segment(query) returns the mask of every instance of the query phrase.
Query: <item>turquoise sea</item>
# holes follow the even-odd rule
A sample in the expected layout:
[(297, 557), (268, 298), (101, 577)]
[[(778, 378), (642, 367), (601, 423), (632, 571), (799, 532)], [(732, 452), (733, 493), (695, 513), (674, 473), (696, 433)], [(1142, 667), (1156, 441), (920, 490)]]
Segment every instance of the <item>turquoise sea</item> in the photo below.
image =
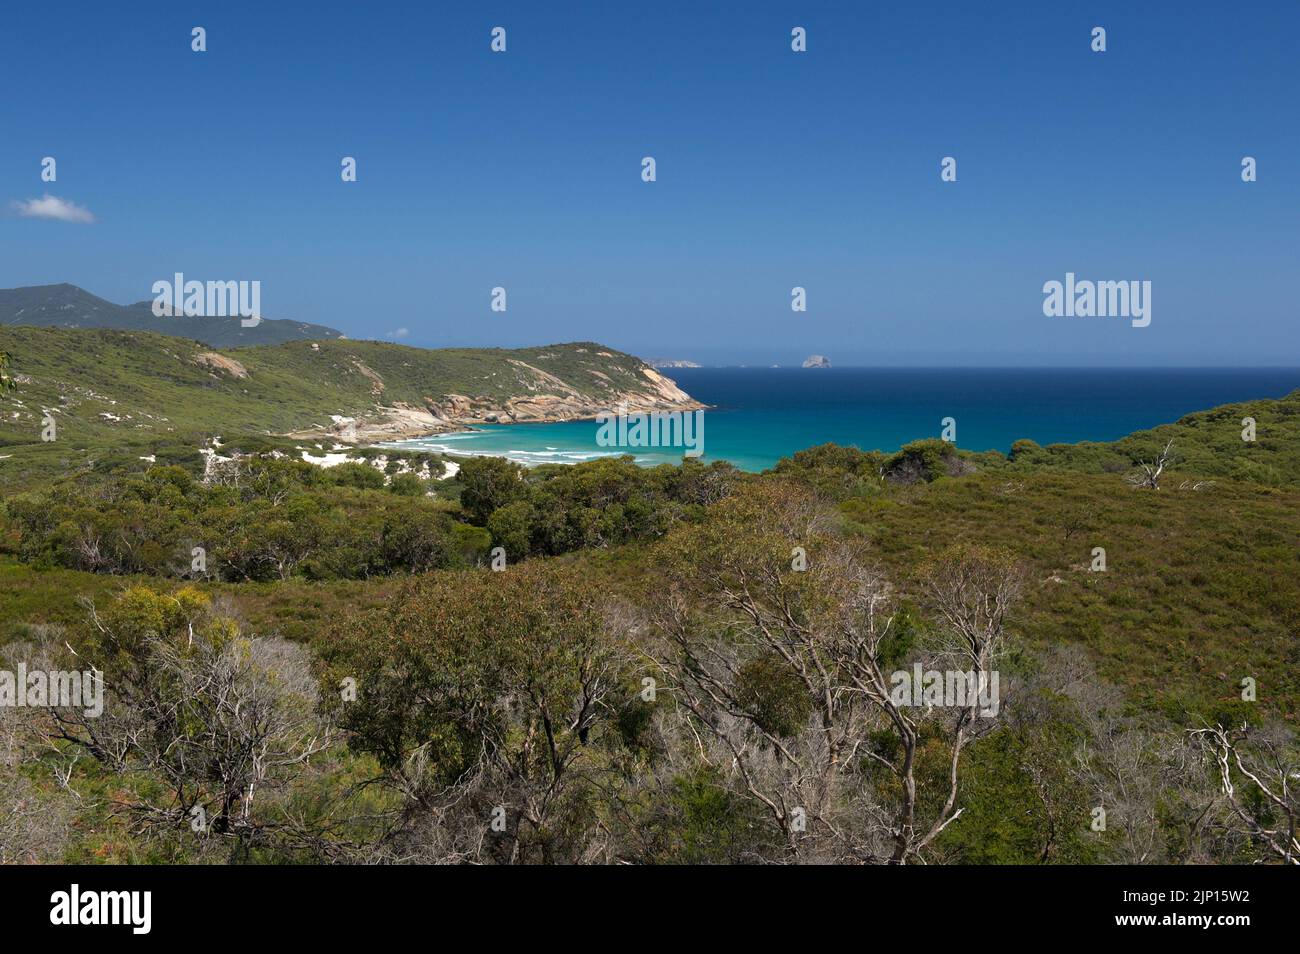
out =
[[(957, 445), (965, 449), (1006, 451), (1016, 439), (1029, 438), (1041, 443), (1109, 440), (1221, 404), (1284, 395), (1300, 387), (1300, 368), (1240, 369), (1036, 369), (704, 368), (665, 370), (687, 392), (710, 407), (704, 414), (703, 461), (725, 459), (746, 470), (759, 471), (800, 449), (827, 442), (891, 451), (914, 439), (939, 436), (944, 417), (955, 418)], [(630, 452), (644, 465), (680, 461), (682, 451), (664, 448), (608, 448), (598, 446), (596, 421), (486, 426), (474, 430), (402, 442), (398, 446), (431, 449), (455, 455), (504, 456), (525, 464), (572, 463)]]

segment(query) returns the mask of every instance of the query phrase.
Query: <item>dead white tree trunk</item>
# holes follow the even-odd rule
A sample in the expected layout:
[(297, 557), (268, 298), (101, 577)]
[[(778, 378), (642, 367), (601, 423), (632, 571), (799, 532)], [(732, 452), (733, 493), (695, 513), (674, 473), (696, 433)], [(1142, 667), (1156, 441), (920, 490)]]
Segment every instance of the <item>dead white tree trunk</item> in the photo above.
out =
[(1164, 471), (1172, 465), (1173, 461), (1172, 448), (1173, 440), (1170, 439), (1163, 450), (1151, 462), (1141, 461), (1137, 462), (1141, 472), (1132, 474), (1126, 479), (1136, 487), (1155, 490), (1159, 490), (1159, 482)]
[[(1290, 738), (1251, 737), (1252, 731), (1245, 724), (1234, 730), (1218, 725), (1190, 731), (1190, 736), (1201, 744), (1203, 753), (1216, 765), (1222, 792), (1232, 812), (1239, 821), (1246, 835), (1265, 846), (1285, 864), (1300, 865), (1300, 786), (1300, 759)], [(1254, 797), (1243, 797), (1248, 792)]]

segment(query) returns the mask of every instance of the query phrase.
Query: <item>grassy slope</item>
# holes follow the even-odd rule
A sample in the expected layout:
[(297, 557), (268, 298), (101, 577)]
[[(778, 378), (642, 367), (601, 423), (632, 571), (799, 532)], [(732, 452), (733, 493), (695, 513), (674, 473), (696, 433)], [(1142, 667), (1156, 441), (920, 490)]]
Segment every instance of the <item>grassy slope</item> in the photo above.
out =
[[(865, 537), (904, 601), (918, 600), (917, 567), (953, 542), (979, 543), (1009, 550), (1026, 569), (1026, 584), (1010, 628), (1017, 644), (1034, 653), (1057, 645), (1083, 645), (1103, 679), (1122, 688), (1135, 712), (1157, 712), (1181, 722), (1191, 713), (1219, 712), (1239, 700), (1241, 678), (1250, 675), (1258, 682), (1259, 713), (1300, 727), (1300, 487), (1272, 488), (1221, 479), (1203, 490), (1179, 489), (1180, 476), (1159, 492), (1133, 490), (1119, 475), (1040, 470), (1013, 474), (993, 471), (884, 491), (879, 496), (847, 500), (839, 506), (845, 531)], [(581, 555), (612, 590), (654, 595), (661, 584), (637, 547)], [(1107, 572), (1091, 572), (1092, 548), (1106, 548)]]
[[(1176, 718), (1191, 708), (1204, 711), (1239, 698), (1241, 677), (1255, 677), (1262, 709), (1295, 723), (1300, 721), (1300, 390), (1283, 397), (1226, 405), (1108, 443), (1021, 445), (1010, 461), (996, 455), (976, 455), (980, 473), (907, 489), (872, 502), (851, 502), (843, 507), (848, 519), (875, 542), (894, 579), (906, 580), (923, 556), (957, 539), (990, 544), (1013, 551), (1032, 571), (1019, 628), (1023, 640), (1036, 647), (1076, 642), (1084, 644), (1105, 678), (1130, 690), (1130, 698)], [(1156, 492), (1135, 490), (1123, 480), (1135, 461), (1149, 459), (1172, 439), (1175, 462)], [(1090, 572), (1093, 546), (1106, 549), (1107, 572)], [(1242, 418), (1257, 420), (1257, 441), (1242, 441)]]
[[(538, 388), (535, 376), (511, 362), (520, 361), (556, 376), (582, 396), (599, 401), (614, 390), (644, 389), (641, 360), (590, 342), (521, 349), (422, 349), (378, 342), (346, 341), (299, 342), (223, 351), (248, 369), (243, 379), (202, 366), (195, 357), (213, 349), (192, 340), (136, 332), (0, 327), (0, 348), (13, 354), (13, 372), (31, 378), (13, 395), (0, 395), (0, 453), (13, 456), (0, 462), (0, 474), (10, 485), (28, 485), (45, 478), (74, 472), (110, 454), (131, 460), (144, 453), (171, 457), (183, 447), (192, 454), (200, 437), (213, 435), (278, 434), (328, 423), (329, 415), (363, 416), (376, 405), (402, 402), (419, 407), (453, 393), (493, 401), (547, 391)], [(39, 441), (41, 408), (57, 409), (58, 441), (48, 445)]]
[[(1177, 472), (1181, 476), (1225, 477), (1273, 486), (1300, 486), (1300, 389), (1280, 399), (1265, 399), (1226, 405), (1185, 416), (1177, 422), (1142, 431), (1110, 443), (1057, 444), (1043, 447), (1024, 441), (1014, 463), (1021, 468), (1059, 468), (1088, 473), (1126, 471), (1133, 460), (1149, 459), (1172, 438)], [(1256, 420), (1256, 441), (1249, 442), (1242, 440), (1242, 420), (1248, 416)]]
[(342, 396), (355, 394), (359, 386), (368, 395), (371, 382), (355, 367), (358, 361), (384, 378), (384, 400), (422, 405), (426, 399), (440, 400), (449, 393), (502, 401), (534, 392), (534, 376), (510, 363), (517, 360), (555, 376), (585, 396), (599, 399), (611, 390), (595, 372), (605, 375), (616, 390), (638, 390), (646, 385), (640, 369), (646, 366), (638, 358), (589, 342), (516, 349), (423, 349), (370, 341), (320, 342), (319, 352), (297, 343), (235, 350), (228, 354), (249, 367), (268, 367), (296, 379), (317, 380), (321, 387), (334, 388)]
[[(1241, 677), (1255, 677), (1264, 709), (1295, 722), (1300, 716), (1300, 493), (1222, 480), (1203, 490), (1179, 489), (1176, 480), (1157, 493), (1134, 490), (1117, 476), (1038, 472), (1011, 479), (994, 473), (938, 481), (865, 507), (845, 506), (849, 521), (872, 540), (894, 579), (908, 586), (915, 566), (926, 556), (952, 541), (970, 541), (1006, 548), (1028, 567), (1029, 577), (1015, 630), (1030, 647), (1082, 642), (1106, 679), (1130, 691), (1130, 698), (1176, 717), (1186, 709), (1206, 709), (1239, 697)], [(1107, 571), (1091, 572), (1093, 547), (1105, 548)]]
[[(402, 576), (365, 581), (339, 580), (322, 583), (294, 580), (284, 583), (206, 583), (200, 585), (215, 598), (230, 597), (234, 613), (254, 632), (309, 642), (324, 625), (344, 612), (382, 604), (402, 582)], [(0, 544), (0, 645), (22, 637), (30, 624), (54, 624), (75, 628), (85, 625), (87, 612), (81, 600), (87, 599), (101, 606), (132, 583), (168, 587), (175, 581), (161, 581), (145, 576), (115, 576), (58, 568), (37, 570), (19, 561), (7, 547)]]

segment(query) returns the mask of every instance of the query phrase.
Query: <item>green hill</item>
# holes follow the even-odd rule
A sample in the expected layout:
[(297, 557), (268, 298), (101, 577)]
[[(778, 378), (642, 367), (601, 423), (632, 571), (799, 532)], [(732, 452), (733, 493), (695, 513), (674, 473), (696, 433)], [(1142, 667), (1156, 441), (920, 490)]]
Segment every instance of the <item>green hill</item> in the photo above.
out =
[[(694, 406), (689, 397), (639, 359), (589, 342), (519, 349), (423, 349), (388, 343), (345, 340), (289, 343), (217, 352), (196, 341), (141, 332), (20, 327), (0, 327), (0, 351), (10, 352), (18, 390), (0, 396), (0, 475), (16, 485), (101, 464), (110, 455), (121, 460), (194, 453), (202, 439), (254, 435), (335, 440), (331, 417), (355, 418), (360, 440), (415, 436), (483, 420), (532, 421), (585, 418), (626, 399), (632, 407)], [(56, 441), (41, 441), (42, 420), (47, 409), (56, 425)]]
[(215, 347), (236, 347), (292, 341), (343, 338), (342, 333), (326, 326), (281, 319), (264, 319), (254, 327), (244, 327), (238, 317), (173, 318), (154, 316), (151, 299), (124, 306), (110, 302), (71, 284), (61, 284), (0, 289), (0, 325), (21, 325), (78, 329), (101, 328), (185, 336)]
[[(1174, 475), (1229, 478), (1272, 486), (1300, 486), (1300, 389), (1280, 399), (1265, 399), (1229, 404), (1187, 415), (1176, 422), (1141, 431), (1109, 443), (1087, 442), (1041, 446), (1030, 440), (1017, 441), (1010, 451), (1011, 466), (1023, 468), (1059, 468), (1088, 473), (1123, 472), (1140, 460), (1147, 460), (1173, 440)], [(1242, 440), (1243, 421), (1248, 418), (1255, 422), (1256, 433), (1253, 441)]]

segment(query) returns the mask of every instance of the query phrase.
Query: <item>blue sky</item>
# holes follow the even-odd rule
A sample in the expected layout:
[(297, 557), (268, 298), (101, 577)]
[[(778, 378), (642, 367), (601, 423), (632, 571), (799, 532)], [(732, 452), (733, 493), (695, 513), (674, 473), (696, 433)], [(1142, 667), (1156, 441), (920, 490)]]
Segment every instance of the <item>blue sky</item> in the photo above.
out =
[[(119, 303), (149, 298), (152, 283), (182, 270), (188, 278), (261, 280), (263, 314), (331, 324), (353, 337), (382, 338), (402, 328), (410, 345), (513, 345), (592, 339), (642, 355), (724, 363), (791, 363), (818, 352), (843, 365), (1292, 365), (1300, 363), (1300, 62), (1298, 2), (997, 3), (249, 3), (219, 2), (8, 4), (0, 49), (0, 287), (69, 281)], [(1042, 284), (1070, 271), (1085, 279), (1152, 281), (1152, 322), (1044, 317)], [(50, 193), (91, 211), (91, 224), (22, 216), (11, 205)], [(342, 156), (357, 157), (358, 182), (340, 181)], [(808, 52), (790, 51), (791, 27), (808, 29)], [(790, 311), (790, 288), (807, 288), (808, 312)], [(507, 28), (507, 53), (490, 52), (490, 29)], [(958, 181), (940, 182), (941, 157), (957, 158)], [(40, 181), (40, 159), (58, 159), (57, 183)], [(208, 52), (191, 52), (190, 29), (206, 27)], [(656, 157), (658, 181), (641, 182), (641, 157)], [(507, 288), (508, 311), (489, 310), (492, 287)], [(1259, 181), (1242, 183), (1239, 163), (1255, 156)], [(1107, 28), (1107, 52), (1090, 51), (1092, 27)]]

